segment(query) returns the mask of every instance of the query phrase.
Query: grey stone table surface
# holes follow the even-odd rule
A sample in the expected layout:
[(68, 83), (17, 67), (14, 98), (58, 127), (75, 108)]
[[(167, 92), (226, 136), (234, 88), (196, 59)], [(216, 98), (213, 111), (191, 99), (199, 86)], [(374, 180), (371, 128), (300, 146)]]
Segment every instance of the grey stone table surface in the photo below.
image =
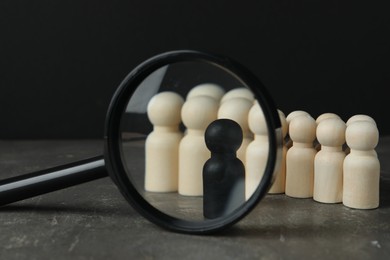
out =
[[(282, 195), (267, 195), (250, 214), (232, 227), (214, 235), (196, 235), (180, 234), (162, 229), (141, 216), (127, 203), (109, 178), (104, 178), (17, 202), (0, 208), (0, 259), (175, 259), (390, 259), (390, 137), (385, 136), (380, 138), (377, 150), (381, 164), (380, 195), (380, 208), (372, 210), (352, 210), (340, 204), (322, 204), (309, 199), (295, 199)], [(103, 140), (0, 140), (0, 175), (1, 179), (51, 167), (101, 154), (103, 150)]]

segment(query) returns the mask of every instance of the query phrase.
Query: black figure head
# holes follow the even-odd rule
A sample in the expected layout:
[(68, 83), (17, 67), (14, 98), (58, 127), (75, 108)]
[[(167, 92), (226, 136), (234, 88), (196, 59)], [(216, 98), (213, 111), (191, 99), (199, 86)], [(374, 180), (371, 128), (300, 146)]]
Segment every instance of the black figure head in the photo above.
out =
[(243, 138), (243, 134), (240, 125), (236, 122), (230, 119), (218, 119), (210, 123), (205, 132), (205, 141), (208, 148), (212, 153), (234, 153), (238, 150), (241, 145)]

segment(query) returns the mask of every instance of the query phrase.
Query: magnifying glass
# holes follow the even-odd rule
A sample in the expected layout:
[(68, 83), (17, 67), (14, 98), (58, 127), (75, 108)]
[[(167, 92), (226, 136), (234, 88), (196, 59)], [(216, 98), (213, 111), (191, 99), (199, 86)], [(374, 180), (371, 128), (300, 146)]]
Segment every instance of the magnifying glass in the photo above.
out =
[(129, 204), (150, 221), (163, 228), (177, 232), (196, 234), (207, 234), (227, 228), (246, 216), (268, 192), (279, 170), (282, 153), (282, 134), (278, 111), (271, 97), (259, 79), (246, 68), (230, 58), (192, 50), (178, 50), (163, 53), (150, 58), (131, 71), (117, 89), (110, 103), (105, 122), (104, 155), (0, 181), (0, 205), (5, 205), (35, 196), (109, 176), (113, 181)]

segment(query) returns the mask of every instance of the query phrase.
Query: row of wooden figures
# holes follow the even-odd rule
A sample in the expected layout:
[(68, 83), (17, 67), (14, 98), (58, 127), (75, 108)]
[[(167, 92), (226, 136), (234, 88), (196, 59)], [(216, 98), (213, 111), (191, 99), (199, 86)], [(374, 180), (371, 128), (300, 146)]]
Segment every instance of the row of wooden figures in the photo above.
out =
[(380, 169), (380, 163), (375, 150), (379, 140), (379, 132), (375, 120), (368, 115), (360, 114), (352, 116), (345, 122), (337, 115), (333, 113), (325, 113), (314, 119), (306, 111), (294, 111), (287, 116), (284, 133), (286, 142), (284, 147), (282, 167), (270, 192), (282, 192), (284, 186), (284, 193), (290, 197), (301, 198), (312, 198), (316, 201), (324, 203), (342, 203), (347, 207), (359, 209), (373, 209), (379, 207)]
[[(204, 164), (210, 157), (210, 152), (205, 145), (204, 134), (205, 130), (210, 123), (217, 119), (225, 118), (234, 120), (240, 125), (243, 132), (243, 140), (236, 156), (245, 164), (245, 198), (249, 198), (257, 187), (263, 175), (268, 155), (268, 131), (264, 116), (251, 91), (246, 88), (237, 88), (226, 92), (222, 87), (214, 84), (203, 84), (192, 88), (185, 98), (174, 92), (169, 91), (156, 94), (149, 102), (147, 111), (148, 117), (153, 126), (153, 131), (148, 135), (145, 146), (145, 190), (152, 192), (176, 192), (185, 196), (203, 196), (203, 184), (202, 173)], [(305, 111), (295, 111), (286, 116), (279, 110), (283, 135), (286, 141), (283, 148), (283, 157), (281, 166), (269, 193), (285, 194), (292, 197), (301, 198), (313, 197), (317, 201), (328, 203), (337, 203), (342, 202), (347, 206), (355, 208), (374, 208), (379, 205), (379, 162), (374, 149), (378, 141), (378, 131), (374, 120), (368, 116), (357, 115), (344, 123), (336, 114), (328, 113), (322, 115), (315, 120)], [(179, 130), (181, 122), (186, 128), (184, 133)]]

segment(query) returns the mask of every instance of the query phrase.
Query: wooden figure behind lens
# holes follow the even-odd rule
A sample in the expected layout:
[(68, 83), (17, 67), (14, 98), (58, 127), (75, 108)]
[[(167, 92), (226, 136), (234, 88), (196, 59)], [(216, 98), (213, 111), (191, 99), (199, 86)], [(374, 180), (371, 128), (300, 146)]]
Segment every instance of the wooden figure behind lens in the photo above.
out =
[(285, 194), (291, 197), (300, 198), (309, 198), (313, 196), (314, 174), (314, 158), (317, 152), (314, 147), (313, 143), (316, 137), (316, 122), (310, 115), (299, 115), (292, 119), (289, 125), (289, 131), (292, 142), (292, 147), (288, 149), (286, 157), (286, 185)]
[(268, 158), (269, 152), (269, 148), (268, 133), (267, 124), (262, 110), (257, 101), (254, 103), (249, 112), (248, 117), (248, 121), (250, 130), (254, 133), (254, 139), (248, 146), (246, 152), (246, 160), (245, 164), (246, 170), (246, 174), (245, 181), (246, 185), (245, 189), (246, 193), (246, 199), (249, 199), (259, 185), (264, 173)]
[[(279, 170), (276, 174), (275, 180), (274, 181), (271, 187), (268, 192), (270, 194), (280, 194), (285, 192), (286, 167), (286, 160), (287, 148), (285, 142), (283, 142), (282, 151), (282, 157), (281, 164)], [(283, 141), (287, 134), (287, 124), (285, 114), (280, 110), (278, 110), (279, 116), (281, 122), (283, 139)]]
[(373, 209), (379, 207), (380, 168), (380, 163), (378, 158), (374, 152), (373, 152), (379, 141), (379, 131), (374, 123), (367, 121), (357, 121), (347, 125), (346, 136), (346, 142), (350, 148), (350, 152), (345, 158), (343, 166), (344, 175), (343, 184), (343, 204), (348, 207), (359, 209)]
[(179, 186), (178, 191), (180, 195), (195, 196), (203, 196), (203, 186), (202, 173), (204, 164), (210, 157), (210, 151), (207, 149), (204, 138), (204, 133), (208, 125), (213, 121), (217, 119), (217, 115), (219, 104), (220, 103), (213, 98), (208, 96), (198, 96), (186, 100), (182, 108), (181, 113), (182, 121), (186, 128), (187, 133), (181, 140), (179, 148)]
[(330, 117), (320, 121), (317, 126), (316, 135), (321, 148), (315, 156), (314, 167), (314, 189), (313, 200), (324, 203), (338, 203), (342, 202), (343, 178), (343, 165), (345, 154), (342, 147), (345, 142), (345, 135), (346, 125), (344, 121), (337, 117)]
[(210, 124), (207, 128), (205, 134), (205, 141), (208, 148), (211, 152), (211, 158), (205, 164), (203, 170), (203, 192), (204, 190), (203, 201), (204, 217), (211, 219), (224, 216), (235, 210), (245, 202), (245, 168), (242, 162), (237, 158), (236, 153), (241, 144), (243, 135), (240, 126), (235, 121), (228, 119), (218, 119)]
[(248, 123), (248, 114), (254, 102), (249, 100), (245, 98), (236, 97), (238, 98), (232, 98), (222, 103), (221, 104), (218, 111), (218, 119), (229, 119), (233, 120), (240, 125), (243, 133), (243, 140), (241, 145), (237, 152), (238, 158), (243, 162), (245, 162), (246, 150), (248, 145), (253, 139), (253, 133), (250, 131)]
[(145, 190), (152, 192), (172, 192), (178, 190), (178, 156), (179, 144), (182, 138), (182, 134), (179, 130), (179, 125), (181, 122), (181, 109), (184, 102), (183, 98), (179, 95), (173, 92), (161, 92), (152, 97), (148, 104), (147, 111), (148, 118), (153, 125), (153, 130), (147, 137), (145, 145)]

